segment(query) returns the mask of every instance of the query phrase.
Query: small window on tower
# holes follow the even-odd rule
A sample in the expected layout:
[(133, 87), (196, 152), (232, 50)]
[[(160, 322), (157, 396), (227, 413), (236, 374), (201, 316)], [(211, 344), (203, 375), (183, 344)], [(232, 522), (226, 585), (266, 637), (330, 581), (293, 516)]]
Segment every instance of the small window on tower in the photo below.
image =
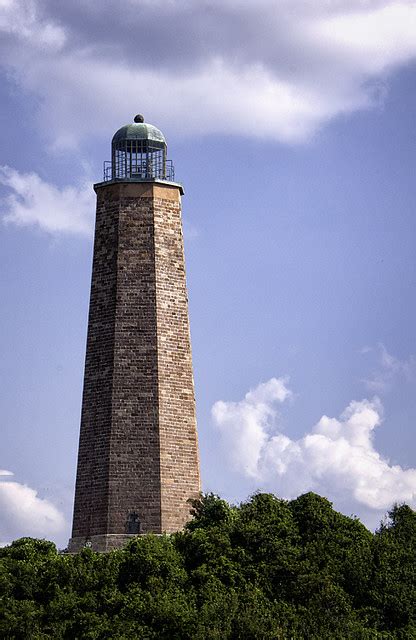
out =
[(140, 532), (140, 521), (137, 512), (133, 512), (128, 515), (126, 526), (126, 529), (128, 534), (139, 534)]

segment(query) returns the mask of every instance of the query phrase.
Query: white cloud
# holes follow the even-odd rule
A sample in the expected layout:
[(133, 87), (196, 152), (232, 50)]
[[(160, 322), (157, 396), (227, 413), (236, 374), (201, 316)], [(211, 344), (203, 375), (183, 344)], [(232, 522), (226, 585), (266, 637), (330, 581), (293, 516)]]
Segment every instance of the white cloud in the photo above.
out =
[(283, 378), (278, 379), (273, 378), (267, 382), (262, 384), (255, 389), (248, 392), (243, 400), (239, 402), (227, 402), (219, 401), (215, 403), (212, 409), (212, 414), (215, 422), (221, 429), (222, 434), (227, 444), (233, 461), (236, 466), (242, 469), (245, 474), (250, 477), (257, 477), (259, 461), (268, 439), (268, 430), (276, 415), (276, 404), (283, 401), (291, 395), (286, 385), (287, 380)]
[(55, 51), (60, 49), (64, 45), (66, 38), (64, 30), (59, 26), (48, 21), (43, 20), (39, 17), (37, 5), (33, 0), (0, 0), (0, 33), (12, 35), (36, 48), (44, 48)]
[[(0, 539), (3, 543), (7, 540), (12, 540), (22, 536), (43, 537), (48, 538), (62, 532), (65, 527), (65, 519), (58, 509), (49, 501), (38, 496), (37, 491), (26, 485), (13, 481), (0, 481)], [(6, 475), (13, 475), (10, 471)]]
[(337, 502), (348, 502), (376, 510), (385, 510), (395, 502), (403, 501), (416, 505), (416, 469), (404, 469), (398, 465), (392, 465), (374, 448), (374, 431), (382, 422), (382, 405), (378, 399), (351, 402), (338, 419), (324, 415), (304, 438), (295, 440), (282, 433), (279, 427), (277, 408), (290, 394), (283, 380), (272, 379), (248, 393), (242, 401), (234, 402), (220, 401), (214, 404), (212, 411), (215, 426), (219, 430), (236, 470), (251, 478), (265, 487), (287, 497), (294, 497), (300, 493), (311, 490), (327, 496)]
[(7, 166), (0, 166), (0, 183), (13, 192), (0, 201), (0, 211), (3, 215), (4, 222), (23, 227), (34, 225), (51, 234), (60, 234), (64, 233), (77, 234), (88, 234), (92, 233), (95, 206), (94, 199), (94, 194), (90, 183), (83, 184), (78, 187), (69, 187), (59, 188), (42, 180), (36, 173), (21, 173)]
[(416, 360), (414, 356), (410, 356), (407, 360), (401, 360), (387, 351), (386, 347), (380, 343), (377, 348), (365, 347), (361, 352), (365, 354), (376, 354), (377, 358), (377, 363), (369, 377), (363, 380), (368, 389), (374, 392), (381, 393), (389, 391), (397, 382), (411, 382), (415, 380), (416, 372)]
[[(40, 125), (56, 146), (71, 147), (86, 137), (105, 134), (131, 117), (136, 109), (144, 112), (150, 120), (181, 135), (232, 134), (298, 143), (307, 139), (325, 123), (341, 114), (372, 106), (379, 101), (388, 72), (416, 58), (416, 7), (411, 0), (340, 0), (336, 2), (299, 0), (227, 2), (180, 0), (168, 3), (131, 2), (95, 4), (89, 2), (75, 3), (72, 11), (61, 15), (57, 3), (49, 3), (49, 16), (40, 18), (33, 8), (27, 29), (29, 34), (52, 32), (55, 49), (37, 47), (38, 37), (21, 38), (17, 33), (15, 42), (2, 50), (3, 66), (22, 88), (40, 98), (37, 115)], [(8, 2), (16, 12), (23, 2)]]
[(6, 470), (1, 470), (0, 468), (0, 478), (1, 476), (6, 477), (15, 475), (13, 473), (13, 472)]
[(323, 40), (331, 44), (353, 62), (358, 64), (369, 73), (379, 73), (384, 71), (386, 67), (402, 63), (415, 56), (414, 35), (416, 31), (416, 9), (413, 2), (384, 2), (384, 6), (377, 7), (374, 3), (362, 3), (361, 9), (325, 18), (314, 25), (315, 32), (321, 36)]

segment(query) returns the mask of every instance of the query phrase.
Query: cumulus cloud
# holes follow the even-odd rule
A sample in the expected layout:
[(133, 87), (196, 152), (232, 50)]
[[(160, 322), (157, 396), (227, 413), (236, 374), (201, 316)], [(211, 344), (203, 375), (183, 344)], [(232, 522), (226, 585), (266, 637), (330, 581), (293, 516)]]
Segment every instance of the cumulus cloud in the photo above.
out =
[[(65, 527), (65, 519), (58, 509), (49, 501), (39, 497), (36, 490), (28, 486), (14, 481), (6, 480), (2, 477), (0, 481), (0, 539), (2, 543), (24, 536), (43, 537), (48, 538), (62, 532)], [(13, 472), (0, 472), (0, 476), (13, 476)]]
[(404, 501), (416, 505), (416, 469), (404, 469), (398, 465), (393, 465), (376, 450), (374, 444), (374, 430), (382, 423), (382, 406), (379, 399), (352, 401), (338, 419), (324, 415), (308, 434), (299, 439), (292, 439), (279, 428), (278, 406), (291, 395), (284, 380), (273, 379), (251, 391), (239, 402), (216, 402), (212, 409), (214, 423), (225, 443), (225, 450), (230, 452), (234, 468), (267, 488), (287, 497), (293, 497), (302, 492), (312, 490), (327, 496), (336, 501), (346, 500), (370, 509), (385, 510), (395, 502)]
[(7, 166), (0, 166), (0, 183), (11, 192), (0, 203), (0, 212), (5, 223), (11, 223), (22, 227), (35, 226), (51, 234), (60, 234), (65, 233), (86, 235), (92, 233), (95, 206), (94, 201), (94, 194), (90, 183), (86, 183), (76, 187), (71, 186), (59, 188), (42, 180), (36, 173), (20, 173), (14, 169)]
[(219, 401), (215, 403), (212, 409), (212, 413), (215, 423), (220, 429), (223, 436), (229, 445), (229, 450), (235, 465), (243, 471), (246, 475), (255, 478), (259, 475), (259, 461), (268, 439), (268, 430), (276, 417), (276, 405), (290, 396), (290, 392), (286, 385), (288, 380), (283, 378), (278, 379), (273, 378), (267, 382), (262, 384), (255, 389), (248, 392), (243, 400), (238, 402), (227, 402)]
[[(20, 87), (40, 98), (37, 115), (41, 125), (58, 147), (75, 146), (84, 136), (99, 135), (130, 119), (134, 110), (142, 110), (149, 119), (181, 135), (232, 134), (297, 143), (306, 140), (328, 121), (342, 114), (373, 106), (383, 97), (386, 77), (393, 69), (416, 58), (416, 6), (409, 0), (338, 0), (334, 2), (302, 0), (248, 0), (237, 2), (233, 0), (177, 0), (170, 2), (145, 2), (137, 0), (95, 3), (80, 0), (69, 3), (43, 2), (41, 14), (32, 1), (29, 23), (22, 31), (35, 34), (53, 33), (53, 46), (38, 47), (38, 37), (23, 37), (6, 22), (11, 42), (1, 48), (2, 65)], [(22, 0), (1, 0), (10, 13), (26, 5)]]

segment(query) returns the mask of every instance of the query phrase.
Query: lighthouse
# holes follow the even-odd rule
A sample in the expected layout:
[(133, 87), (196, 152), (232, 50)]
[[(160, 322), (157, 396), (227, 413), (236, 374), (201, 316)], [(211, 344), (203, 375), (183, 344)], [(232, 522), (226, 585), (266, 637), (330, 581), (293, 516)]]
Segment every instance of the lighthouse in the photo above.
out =
[(111, 162), (105, 162), (103, 181), (94, 185), (97, 201), (91, 289), (72, 535), (68, 551), (77, 551), (86, 546), (98, 551), (107, 551), (124, 545), (132, 536), (147, 533), (169, 533), (182, 529), (190, 516), (190, 500), (199, 496), (200, 482), (195, 403), (181, 213), (182, 185), (176, 182), (173, 164), (167, 157), (166, 141), (161, 131), (138, 115), (133, 122), (120, 128), (112, 137)]

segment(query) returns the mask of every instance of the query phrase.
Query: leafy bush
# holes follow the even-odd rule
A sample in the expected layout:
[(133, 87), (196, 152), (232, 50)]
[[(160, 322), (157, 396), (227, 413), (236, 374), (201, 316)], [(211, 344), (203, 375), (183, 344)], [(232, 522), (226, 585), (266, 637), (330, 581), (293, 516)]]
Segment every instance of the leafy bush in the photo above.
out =
[(124, 549), (101, 555), (86, 548), (78, 555), (61, 554), (51, 542), (23, 538), (0, 550), (0, 637), (7, 639), (67, 639), (226, 640), (342, 639), (385, 640), (416, 638), (416, 513), (406, 505), (395, 506), (374, 535), (357, 520), (337, 513), (325, 498), (309, 493), (287, 502), (269, 494), (257, 494), (236, 508), (211, 493), (193, 503), (193, 518), (183, 531), (169, 536), (138, 535)]

